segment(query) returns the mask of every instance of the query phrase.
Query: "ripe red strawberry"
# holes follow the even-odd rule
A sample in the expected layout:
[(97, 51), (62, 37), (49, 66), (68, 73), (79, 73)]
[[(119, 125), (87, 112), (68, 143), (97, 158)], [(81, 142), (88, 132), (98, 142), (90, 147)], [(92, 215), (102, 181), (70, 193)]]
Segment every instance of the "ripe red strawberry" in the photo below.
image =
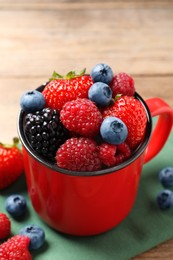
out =
[(58, 150), (56, 156), (57, 165), (62, 168), (74, 171), (95, 171), (101, 169), (101, 162), (99, 157), (99, 153), (97, 145), (94, 140), (87, 138), (82, 137), (78, 138), (73, 138), (69, 139), (63, 144), (61, 146)]
[(130, 147), (129, 147), (125, 142), (121, 144), (116, 146), (117, 145), (114, 145), (106, 143), (102, 143), (99, 147), (99, 155), (101, 160), (103, 164), (109, 167), (115, 166), (121, 163), (126, 160), (126, 159), (130, 157), (131, 153)]
[(28, 250), (28, 248), (30, 240), (27, 236), (16, 235), (9, 239), (7, 241), (0, 245), (0, 259), (7, 260), (32, 260), (32, 258)]
[(123, 96), (117, 100), (114, 104), (106, 108), (103, 112), (103, 117), (110, 116), (115, 116), (121, 119), (126, 125), (128, 129), (128, 136), (126, 140), (126, 141), (130, 147), (131, 148), (133, 149), (137, 147), (142, 141), (145, 135), (145, 134), (147, 119), (146, 113), (144, 108), (141, 102), (133, 97), (125, 96)]
[(68, 130), (76, 133), (82, 135), (80, 136), (92, 137), (98, 134), (100, 129), (100, 126), (102, 122), (102, 114), (94, 103), (88, 99), (84, 98), (78, 98), (75, 100), (70, 101), (65, 104), (60, 112), (60, 119), (63, 124)]
[(14, 138), (14, 142), (12, 145), (8, 145), (0, 144), (0, 189), (6, 188), (7, 187), (15, 181), (23, 172), (24, 167), (23, 164), (23, 158), (22, 154), (17, 145), (18, 145), (18, 139)]
[(133, 78), (129, 75), (125, 73), (119, 73), (114, 76), (112, 81), (110, 85), (110, 86), (112, 90), (112, 94), (113, 98), (118, 94), (130, 96), (133, 96), (135, 92), (134, 82)]
[(70, 101), (76, 99), (77, 97), (82, 98), (87, 98), (88, 96), (88, 91), (91, 86), (94, 83), (89, 75), (84, 75), (85, 71), (84, 69), (81, 73), (77, 74), (74, 71), (70, 72), (64, 77), (60, 75), (55, 72), (53, 73), (53, 77), (48, 84), (47, 84), (42, 92), (46, 100), (46, 105), (51, 108), (53, 109), (60, 110), (67, 101)]
[(2, 213), (0, 213), (0, 239), (3, 239), (9, 236), (11, 231), (11, 223), (9, 219), (6, 214)]

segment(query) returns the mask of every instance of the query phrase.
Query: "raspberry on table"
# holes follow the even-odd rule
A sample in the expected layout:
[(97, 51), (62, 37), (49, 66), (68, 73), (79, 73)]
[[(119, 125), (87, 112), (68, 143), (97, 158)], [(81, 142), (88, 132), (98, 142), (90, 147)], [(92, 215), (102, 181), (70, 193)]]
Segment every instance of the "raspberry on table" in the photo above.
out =
[(57, 165), (62, 168), (74, 171), (88, 171), (92, 172), (93, 171), (100, 170), (101, 168), (101, 162), (99, 157), (99, 153), (97, 145), (94, 140), (88, 138), (82, 137), (78, 137), (80, 138), (72, 138), (67, 140), (58, 150), (56, 154), (56, 157)]
[(60, 112), (60, 119), (63, 124), (68, 130), (76, 133), (82, 136), (91, 137), (92, 137), (96, 136), (99, 132), (102, 120), (102, 114), (94, 103), (88, 99), (84, 98), (78, 98), (78, 99), (71, 101), (70, 101), (65, 104)]
[(4, 213), (0, 213), (0, 239), (3, 239), (9, 236), (11, 232), (11, 224), (10, 220), (6, 214)]

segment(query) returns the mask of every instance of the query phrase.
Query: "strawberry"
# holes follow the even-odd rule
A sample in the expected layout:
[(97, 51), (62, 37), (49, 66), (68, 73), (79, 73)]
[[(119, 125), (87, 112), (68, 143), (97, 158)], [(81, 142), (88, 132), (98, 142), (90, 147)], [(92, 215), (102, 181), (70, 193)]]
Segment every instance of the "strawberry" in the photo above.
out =
[(145, 110), (141, 102), (135, 98), (130, 96), (122, 96), (112, 105), (103, 110), (103, 116), (104, 118), (108, 116), (114, 116), (119, 118), (126, 124), (128, 131), (128, 136), (126, 140), (127, 144), (133, 149), (137, 147), (142, 141), (145, 135), (146, 124), (147, 122), (147, 118)]
[(32, 260), (32, 258), (28, 250), (29, 242), (30, 244), (30, 239), (26, 236), (17, 235), (7, 240), (7, 241), (0, 245), (0, 259), (9, 260)]
[(6, 188), (7, 187), (15, 181), (23, 172), (24, 168), (23, 161), (23, 157), (21, 152), (18, 146), (19, 141), (18, 138), (14, 138), (14, 141), (12, 145), (5, 145), (1, 143), (0, 146), (0, 189)]
[(50, 81), (45, 87), (42, 93), (44, 96), (46, 100), (46, 106), (53, 109), (60, 110), (67, 101), (70, 101), (76, 99), (77, 97), (82, 98), (87, 98), (88, 96), (88, 91), (91, 86), (93, 83), (91, 76), (87, 75), (84, 74), (86, 70), (84, 70), (77, 74), (73, 71), (69, 72), (65, 77), (55, 72), (54, 72)]
[(11, 231), (11, 223), (9, 219), (6, 214), (2, 213), (0, 213), (0, 239), (3, 239), (9, 236)]

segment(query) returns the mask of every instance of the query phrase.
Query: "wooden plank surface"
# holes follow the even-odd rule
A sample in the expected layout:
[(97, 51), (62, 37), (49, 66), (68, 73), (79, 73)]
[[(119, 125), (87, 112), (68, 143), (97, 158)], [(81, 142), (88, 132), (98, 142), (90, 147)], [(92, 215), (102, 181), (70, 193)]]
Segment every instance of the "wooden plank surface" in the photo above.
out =
[[(32, 0), (28, 1), (24, 0), (0, 0), (0, 116), (0, 141), (10, 142), (12, 137), (17, 135), (16, 125), (19, 108), (19, 100), (22, 93), (26, 91), (34, 88), (47, 81), (54, 69), (55, 70), (64, 73), (72, 69), (80, 70), (85, 67), (89, 71), (96, 63), (103, 62), (110, 64), (114, 69), (115, 72), (125, 71), (134, 77), (137, 91), (146, 99), (154, 96), (158, 96), (164, 99), (169, 105), (173, 107), (173, 93), (172, 89), (173, 75), (173, 1), (127, 1), (114, 1), (92, 0), (73, 1), (63, 0), (59, 1), (55, 0)], [(134, 258), (135, 260), (142, 259), (173, 259), (173, 240), (170, 240), (143, 254)]]

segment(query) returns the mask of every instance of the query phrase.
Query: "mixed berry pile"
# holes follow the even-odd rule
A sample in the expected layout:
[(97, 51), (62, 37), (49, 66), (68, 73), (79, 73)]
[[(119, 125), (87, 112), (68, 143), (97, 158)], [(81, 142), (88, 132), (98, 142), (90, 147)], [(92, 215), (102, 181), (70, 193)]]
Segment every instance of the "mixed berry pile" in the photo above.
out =
[(140, 145), (144, 138), (145, 134), (147, 119), (145, 109), (139, 100), (135, 98), (135, 92), (134, 81), (132, 77), (125, 73), (120, 73), (114, 74), (110, 66), (106, 64), (98, 64), (92, 68), (90, 74), (85, 74), (85, 69), (77, 74), (73, 70), (64, 76), (54, 72), (51, 78), (44, 88), (42, 92), (35, 90), (25, 93), (21, 98), (21, 107), (26, 113), (24, 121), (24, 132), (31, 147), (41, 156), (46, 160), (53, 161), (60, 167), (68, 170), (77, 171), (94, 171), (103, 169), (117, 165), (128, 159), (136, 148)]

